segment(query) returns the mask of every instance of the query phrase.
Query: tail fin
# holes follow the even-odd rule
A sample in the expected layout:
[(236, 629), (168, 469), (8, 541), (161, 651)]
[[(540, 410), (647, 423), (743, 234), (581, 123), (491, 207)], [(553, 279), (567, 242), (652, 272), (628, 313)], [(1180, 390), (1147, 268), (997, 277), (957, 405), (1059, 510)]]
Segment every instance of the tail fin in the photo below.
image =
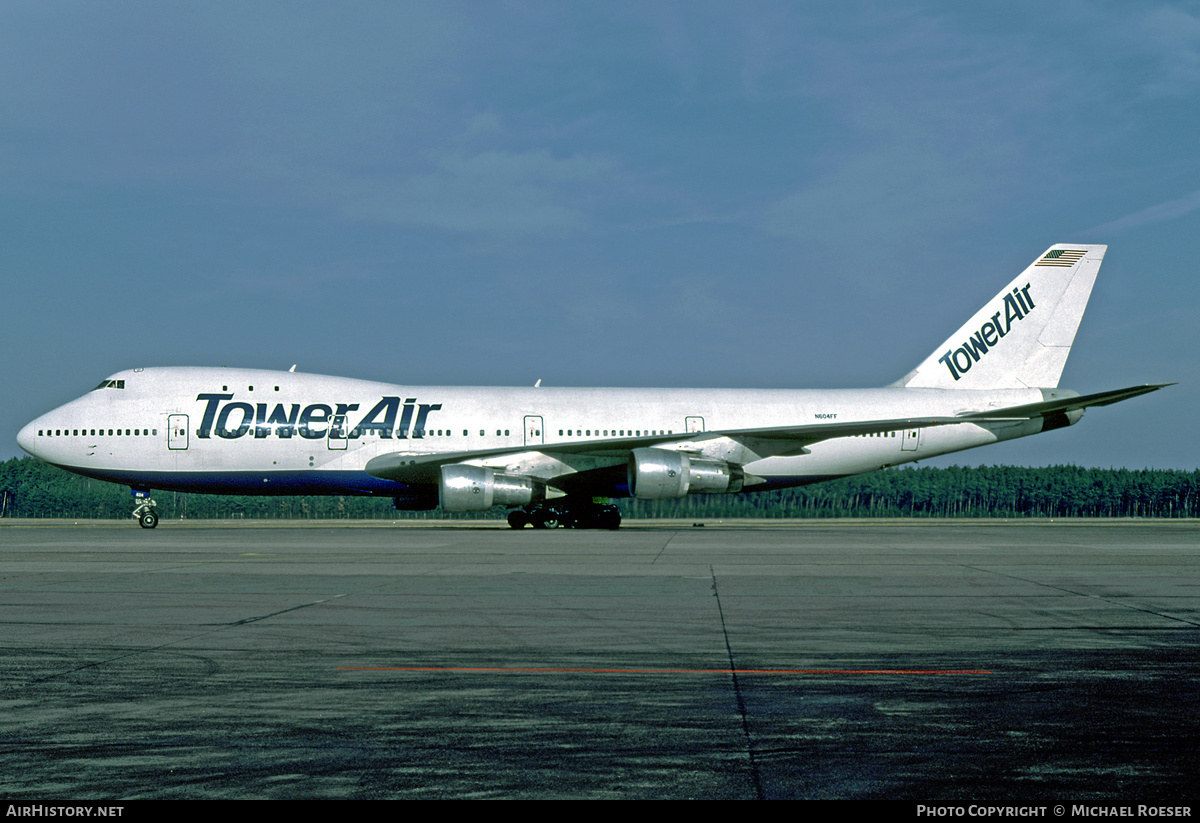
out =
[(904, 387), (977, 389), (1048, 388), (1057, 386), (1107, 246), (1101, 245), (1058, 244), (1051, 247), (917, 367), (893, 386)]

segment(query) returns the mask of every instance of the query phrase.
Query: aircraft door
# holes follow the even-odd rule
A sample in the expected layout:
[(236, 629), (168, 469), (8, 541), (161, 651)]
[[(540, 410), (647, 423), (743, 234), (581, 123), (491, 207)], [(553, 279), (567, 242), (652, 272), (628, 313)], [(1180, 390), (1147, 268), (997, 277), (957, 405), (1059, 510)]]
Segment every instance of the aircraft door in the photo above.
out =
[(904, 451), (916, 451), (919, 445), (920, 431), (919, 427), (914, 429), (907, 429), (902, 431), (902, 436), (901, 449)]
[(331, 418), (330, 426), (328, 432), (327, 442), (329, 450), (345, 450), (347, 447), (346, 418), (346, 414), (338, 414)]
[(704, 432), (705, 430), (704, 418), (699, 416), (687, 416), (685, 419), (685, 431), (691, 433)]
[(534, 416), (530, 415), (524, 417), (524, 441), (525, 445), (542, 445), (544, 441), (543, 421), (541, 416)]
[(188, 446), (188, 414), (170, 414), (167, 419), (168, 450), (186, 450)]

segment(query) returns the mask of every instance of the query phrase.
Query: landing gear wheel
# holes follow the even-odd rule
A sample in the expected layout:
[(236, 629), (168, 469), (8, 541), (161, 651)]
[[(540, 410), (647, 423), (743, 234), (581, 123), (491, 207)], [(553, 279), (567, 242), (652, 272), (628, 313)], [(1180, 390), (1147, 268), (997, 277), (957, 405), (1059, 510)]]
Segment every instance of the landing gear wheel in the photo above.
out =
[(536, 529), (570, 528), (577, 529), (595, 529), (618, 530), (621, 523), (621, 514), (616, 506), (609, 504), (598, 504), (591, 500), (558, 500), (553, 503), (541, 503), (511, 512), (508, 516), (508, 523), (511, 528), (518, 529), (530, 524)]
[(614, 530), (618, 530), (621, 522), (621, 516), (619, 511), (602, 511), (597, 514), (594, 523), (594, 527), (599, 529)]
[(135, 490), (134, 495), (138, 503), (132, 514), (141, 527), (147, 529), (154, 529), (158, 524), (159, 518), (155, 511), (156, 504), (154, 500), (150, 498), (148, 492)]
[(558, 516), (549, 512), (542, 512), (532, 514), (532, 523), (535, 529), (550, 529), (557, 528), (559, 524)]

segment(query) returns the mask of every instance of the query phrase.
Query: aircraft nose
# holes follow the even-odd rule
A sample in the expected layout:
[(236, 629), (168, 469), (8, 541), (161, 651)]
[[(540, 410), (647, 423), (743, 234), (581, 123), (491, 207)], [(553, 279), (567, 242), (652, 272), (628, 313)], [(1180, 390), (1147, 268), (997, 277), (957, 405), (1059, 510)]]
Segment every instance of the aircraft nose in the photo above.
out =
[(22, 428), (17, 435), (17, 443), (24, 451), (36, 457), (37, 455), (35, 450), (37, 437), (36, 436), (38, 420), (34, 420)]

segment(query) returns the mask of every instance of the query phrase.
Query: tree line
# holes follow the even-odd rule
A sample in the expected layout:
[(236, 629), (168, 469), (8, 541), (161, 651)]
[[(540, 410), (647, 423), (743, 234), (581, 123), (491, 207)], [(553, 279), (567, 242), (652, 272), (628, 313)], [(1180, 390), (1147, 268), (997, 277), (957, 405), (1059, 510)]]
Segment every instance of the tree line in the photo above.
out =
[[(625, 518), (682, 518), (689, 519), (886, 517), (1141, 517), (1176, 518), (1200, 516), (1200, 471), (1106, 469), (1060, 466), (1037, 468), (1007, 466), (951, 467), (946, 468), (914, 467), (896, 468), (803, 487), (733, 495), (693, 495), (677, 500), (615, 500)], [(500, 508), (486, 513), (396, 512), (388, 498), (344, 496), (269, 497), (157, 492), (158, 514), (165, 519), (477, 519), (506, 516)], [(128, 487), (74, 475), (27, 457), (0, 462), (0, 518), (128, 518), (134, 506)]]

